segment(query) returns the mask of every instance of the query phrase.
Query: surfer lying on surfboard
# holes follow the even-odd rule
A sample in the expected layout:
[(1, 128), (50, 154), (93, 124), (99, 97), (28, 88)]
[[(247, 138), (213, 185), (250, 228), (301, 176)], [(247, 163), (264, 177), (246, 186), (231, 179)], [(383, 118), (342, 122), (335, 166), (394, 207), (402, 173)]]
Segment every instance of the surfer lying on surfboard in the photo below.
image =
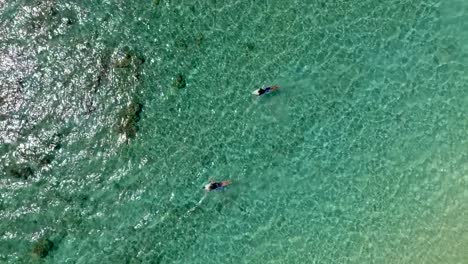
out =
[(258, 96), (262, 96), (261, 95), (269, 93), (276, 90), (280, 88), (280, 86), (276, 85), (273, 86), (264, 88), (262, 88), (258, 89), (251, 93)]
[(215, 190), (221, 190), (225, 187), (231, 184), (231, 181), (229, 180), (219, 182), (213, 181), (215, 180), (210, 180), (210, 183), (207, 184), (202, 188), (207, 192)]

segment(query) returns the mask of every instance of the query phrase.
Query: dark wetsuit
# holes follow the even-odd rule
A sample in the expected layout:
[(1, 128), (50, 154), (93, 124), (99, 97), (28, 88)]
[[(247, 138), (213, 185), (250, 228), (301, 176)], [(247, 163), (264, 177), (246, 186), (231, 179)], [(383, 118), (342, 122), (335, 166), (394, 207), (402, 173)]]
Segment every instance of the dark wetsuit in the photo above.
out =
[(222, 183), (220, 182), (214, 182), (210, 184), (209, 189), (211, 190), (222, 189), (220, 188), (224, 187)]
[(271, 91), (272, 88), (271, 87), (267, 87), (265, 88), (261, 88), (258, 90), (258, 94), (259, 96), (267, 93)]

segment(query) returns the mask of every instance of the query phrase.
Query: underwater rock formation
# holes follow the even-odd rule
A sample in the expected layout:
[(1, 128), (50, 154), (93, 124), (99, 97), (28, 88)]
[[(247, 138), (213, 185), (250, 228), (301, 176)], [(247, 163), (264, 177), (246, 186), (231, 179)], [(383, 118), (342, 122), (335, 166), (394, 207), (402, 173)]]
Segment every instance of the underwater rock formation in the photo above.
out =
[(33, 254), (41, 258), (42, 258), (46, 257), (53, 248), (54, 244), (53, 242), (46, 238), (47, 239), (40, 239), (34, 243), (32, 251)]
[(25, 180), (32, 176), (34, 173), (33, 169), (28, 165), (24, 164), (14, 164), (9, 166), (8, 166), (6, 170), (7, 174), (8, 175), (14, 178), (16, 178)]
[(127, 68), (133, 65), (136, 68), (142, 64), (143, 64), (145, 60), (140, 56), (139, 56), (127, 46), (124, 46), (116, 51), (113, 57), (113, 64), (115, 68)]
[(195, 39), (195, 43), (197, 47), (200, 47), (203, 42), (205, 38), (205, 36), (201, 33), (200, 33), (196, 35)]
[(120, 49), (115, 53), (113, 63), (116, 68), (124, 68), (129, 67), (132, 61), (132, 56), (129, 47), (126, 46)]
[(48, 155), (44, 155), (41, 159), (40, 157), (39, 164), (39, 165), (44, 166), (50, 165), (53, 161), (55, 158), (56, 157), (52, 154), (46, 154)]
[(119, 120), (117, 125), (117, 129), (118, 133), (124, 135), (127, 139), (135, 137), (138, 130), (137, 124), (140, 118), (140, 114), (142, 110), (143, 105), (139, 103), (135, 102), (131, 102), (130, 104), (120, 111), (119, 116)]
[(182, 74), (178, 74), (176, 77), (176, 78), (173, 83), (173, 86), (179, 89), (181, 89), (185, 87), (186, 87), (186, 82), (185, 78)]

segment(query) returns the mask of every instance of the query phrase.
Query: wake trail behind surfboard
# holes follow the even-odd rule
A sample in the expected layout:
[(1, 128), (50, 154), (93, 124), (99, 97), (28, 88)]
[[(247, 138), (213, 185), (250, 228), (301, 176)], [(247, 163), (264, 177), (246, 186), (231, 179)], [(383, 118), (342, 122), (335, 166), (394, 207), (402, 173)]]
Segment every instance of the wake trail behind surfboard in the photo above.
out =
[(207, 196), (207, 193), (205, 193), (205, 195), (200, 199), (196, 205), (187, 211), (186, 216), (190, 215), (190, 214), (198, 208), (203, 202)]

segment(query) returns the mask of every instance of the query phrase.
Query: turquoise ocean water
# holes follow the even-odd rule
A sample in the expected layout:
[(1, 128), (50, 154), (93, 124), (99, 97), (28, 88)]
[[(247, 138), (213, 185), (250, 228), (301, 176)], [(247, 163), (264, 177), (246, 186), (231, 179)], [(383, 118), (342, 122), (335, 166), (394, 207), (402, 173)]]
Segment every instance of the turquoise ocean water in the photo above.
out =
[[(209, 0), (180, 1), (64, 0), (0, 0), (0, 263), (467, 263), (468, 255), (468, 2), (459, 0), (321, 1), (231, 1)], [(234, 181), (230, 189), (205, 195), (201, 188), (210, 179)], [(277, 93), (253, 99), (251, 91), (272, 83), (283, 86)]]

